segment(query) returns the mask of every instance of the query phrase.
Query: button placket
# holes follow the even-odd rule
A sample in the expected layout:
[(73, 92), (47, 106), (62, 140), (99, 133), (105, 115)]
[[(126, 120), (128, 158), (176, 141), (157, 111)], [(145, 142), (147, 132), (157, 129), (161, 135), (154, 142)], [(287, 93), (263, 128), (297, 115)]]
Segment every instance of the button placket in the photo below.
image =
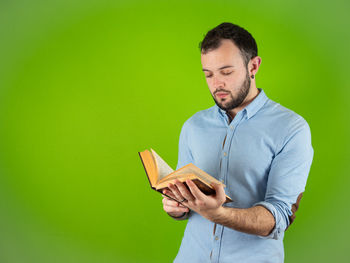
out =
[[(225, 184), (227, 176), (228, 160), (228, 156), (230, 148), (230, 146), (235, 130), (235, 125), (232, 124), (233, 121), (231, 121), (231, 125), (227, 125), (226, 135), (223, 141), (222, 148), (222, 153), (220, 161), (220, 172), (221, 182)], [(211, 262), (219, 262), (219, 254), (224, 228), (223, 226), (218, 224), (214, 224), (213, 239), (213, 247), (211, 255)], [(236, 122), (237, 124), (237, 119)]]

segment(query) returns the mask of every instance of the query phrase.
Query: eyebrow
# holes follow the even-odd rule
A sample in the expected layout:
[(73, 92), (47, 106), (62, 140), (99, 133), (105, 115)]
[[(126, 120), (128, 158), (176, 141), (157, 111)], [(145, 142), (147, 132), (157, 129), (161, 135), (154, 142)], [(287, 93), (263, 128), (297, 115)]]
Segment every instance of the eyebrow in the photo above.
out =
[[(226, 65), (221, 67), (220, 66), (219, 70), (227, 68), (235, 67), (231, 65)], [(201, 70), (206, 71), (211, 71), (209, 70), (204, 68)]]

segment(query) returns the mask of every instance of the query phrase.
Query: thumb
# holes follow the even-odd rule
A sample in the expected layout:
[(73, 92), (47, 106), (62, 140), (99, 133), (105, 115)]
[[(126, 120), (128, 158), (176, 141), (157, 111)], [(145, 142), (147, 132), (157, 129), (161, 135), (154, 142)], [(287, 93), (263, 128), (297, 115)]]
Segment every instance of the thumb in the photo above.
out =
[(217, 199), (218, 198), (222, 198), (225, 199), (225, 193), (223, 184), (219, 184), (213, 183), (212, 185), (215, 190), (216, 194)]

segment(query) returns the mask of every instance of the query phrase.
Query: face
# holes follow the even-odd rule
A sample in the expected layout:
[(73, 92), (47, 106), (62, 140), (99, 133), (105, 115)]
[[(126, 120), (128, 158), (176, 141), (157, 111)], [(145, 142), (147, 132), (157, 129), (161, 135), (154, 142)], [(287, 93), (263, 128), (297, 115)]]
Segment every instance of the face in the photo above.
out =
[(218, 49), (210, 51), (205, 54), (201, 54), (201, 60), (207, 83), (215, 103), (223, 110), (228, 111), (240, 106), (249, 93), (250, 85), (250, 77), (246, 66), (239, 50), (233, 43), (231, 40), (224, 39)]

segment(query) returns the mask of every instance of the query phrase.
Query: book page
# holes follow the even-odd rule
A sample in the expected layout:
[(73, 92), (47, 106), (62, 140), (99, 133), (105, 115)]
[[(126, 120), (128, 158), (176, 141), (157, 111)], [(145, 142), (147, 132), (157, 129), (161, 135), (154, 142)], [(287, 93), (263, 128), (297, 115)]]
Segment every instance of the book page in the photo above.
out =
[(155, 160), (158, 172), (158, 181), (160, 180), (174, 171), (157, 153), (152, 149), (151, 150), (152, 154)]
[(194, 174), (200, 178), (204, 181), (209, 184), (213, 183), (222, 184), (222, 183), (215, 178), (211, 176), (202, 170), (191, 163), (177, 170), (171, 175), (169, 176), (174, 177), (179, 176), (183, 174)]

